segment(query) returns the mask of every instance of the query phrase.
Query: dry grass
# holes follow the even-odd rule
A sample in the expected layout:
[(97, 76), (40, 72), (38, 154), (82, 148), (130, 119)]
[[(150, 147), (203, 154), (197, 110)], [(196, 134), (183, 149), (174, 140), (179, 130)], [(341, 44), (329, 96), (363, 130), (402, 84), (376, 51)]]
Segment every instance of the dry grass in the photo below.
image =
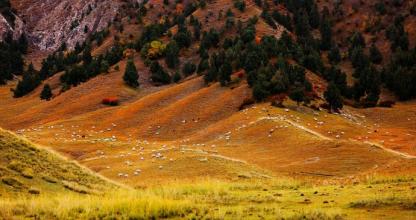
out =
[(53, 196), (23, 197), (15, 199), (0, 199), (0, 217), (7, 219), (11, 218), (70, 219), (158, 219), (162, 218), (179, 219), (254, 219), (262, 218), (269, 219), (283, 218), (288, 219), (354, 219), (358, 216), (362, 219), (384, 219), (375, 212), (366, 212), (370, 209), (388, 213), (390, 218), (401, 219), (406, 219), (416, 214), (414, 200), (416, 193), (408, 189), (416, 182), (399, 182), (399, 184), (384, 183), (370, 184), (346, 184), (316, 185), (292, 179), (253, 180), (233, 182), (206, 179), (192, 183), (180, 182), (167, 186), (158, 186), (145, 189), (110, 191), (103, 195), (57, 194)]
[(11, 196), (22, 193), (35, 194), (66, 189), (78, 193), (93, 193), (107, 188), (111, 186), (107, 181), (88, 170), (80, 166), (76, 162), (71, 162), (60, 156), (34, 145), (28, 141), (17, 137), (10, 133), (0, 129), (0, 155), (2, 155), (0, 162), (0, 193), (4, 196)]

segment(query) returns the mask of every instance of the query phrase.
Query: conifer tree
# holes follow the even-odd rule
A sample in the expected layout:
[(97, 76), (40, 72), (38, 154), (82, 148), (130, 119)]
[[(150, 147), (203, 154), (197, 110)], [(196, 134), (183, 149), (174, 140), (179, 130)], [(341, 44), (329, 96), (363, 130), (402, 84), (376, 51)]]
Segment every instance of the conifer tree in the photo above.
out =
[(370, 48), (370, 59), (372, 63), (379, 64), (382, 62), (383, 58), (381, 53), (377, 47), (376, 47), (374, 43)]
[(139, 87), (139, 81), (138, 83), (139, 76), (135, 65), (133, 61), (133, 60), (130, 59), (127, 63), (127, 64), (123, 78), (124, 82), (129, 86), (135, 88)]
[(219, 71), (219, 79), (221, 86), (225, 86), (226, 85), (231, 81), (232, 67), (228, 60), (225, 60), (224, 64), (221, 67)]
[(53, 96), (51, 88), (49, 84), (45, 84), (43, 89), (40, 95), (40, 97), (42, 100), (46, 100), (49, 101), (52, 97)]
[(165, 59), (166, 65), (170, 68), (174, 68), (179, 65), (179, 49), (178, 45), (175, 40), (173, 40), (166, 46), (165, 53)]
[(153, 82), (163, 84), (168, 84), (171, 82), (171, 78), (170, 76), (157, 61), (153, 61), (150, 67), (150, 71), (152, 72), (151, 78)]
[(336, 85), (332, 82), (330, 82), (330, 83), (327, 88), (327, 89), (324, 94), (325, 99), (327, 102), (329, 106), (329, 110), (332, 111), (332, 110), (337, 111), (340, 109), (342, 109), (343, 105), (342, 97), (340, 92)]
[(291, 91), (289, 95), (290, 99), (291, 99), (296, 102), (299, 107), (300, 103), (305, 101), (305, 97), (304, 88), (300, 86), (295, 87), (292, 91)]

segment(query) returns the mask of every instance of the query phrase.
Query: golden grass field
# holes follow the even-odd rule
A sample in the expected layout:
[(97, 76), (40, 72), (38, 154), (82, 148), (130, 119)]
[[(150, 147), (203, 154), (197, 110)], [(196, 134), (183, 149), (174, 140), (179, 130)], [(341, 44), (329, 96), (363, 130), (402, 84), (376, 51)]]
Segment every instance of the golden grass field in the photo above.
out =
[[(366, 175), (351, 181), (347, 179), (332, 181), (311, 178), (267, 177), (263, 176), (249, 177), (245, 176), (238, 180), (221, 180), (214, 178), (201, 178), (190, 181), (180, 180), (163, 185), (135, 188), (111, 182), (81, 167), (76, 163), (68, 161), (58, 155), (6, 131), (0, 129), (0, 149), (3, 156), (0, 175), (2, 182), (0, 186), (0, 219), (167, 219), (325, 219), (414, 219), (416, 212), (416, 179), (414, 175), (393, 176), (375, 175)], [(16, 161), (5, 164), (6, 160), (19, 161), (21, 169), (17, 169)], [(14, 185), (10, 184), (10, 179), (14, 179)]]
[[(118, 189), (95, 189), (94, 185), (86, 195), (62, 186), (51, 187), (39, 185), (40, 195), (25, 193), (15, 198), (4, 189), (0, 199), (1, 207), (0, 216), (5, 219), (147, 219), (171, 218), (184, 219), (259, 219), (413, 219), (415, 215), (415, 161), (412, 149), (414, 129), (415, 108), (413, 103), (400, 104), (392, 109), (357, 110), (347, 107), (342, 115), (318, 112), (286, 102), (287, 108), (276, 108), (266, 104), (257, 104), (241, 111), (237, 109), (247, 95), (247, 89), (242, 83), (231, 90), (214, 85), (204, 88), (200, 78), (195, 78), (179, 84), (153, 91), (146, 90), (130, 91), (122, 86), (111, 91), (126, 91), (131, 94), (119, 107), (105, 107), (98, 103), (101, 93), (90, 93), (90, 100), (97, 99), (93, 109), (87, 110), (92, 104), (86, 102), (65, 104), (66, 114), (61, 115), (62, 119), (56, 120), (53, 114), (38, 114), (53, 105), (59, 111), (61, 107), (60, 96), (48, 103), (41, 102), (29, 97), (18, 100), (3, 98), (1, 103), (12, 107), (0, 109), (2, 115), (11, 116), (2, 118), (1, 126), (16, 131), (19, 136), (63, 154), (103, 176), (122, 184)], [(63, 96), (69, 96), (83, 90), (95, 91), (93, 81), (74, 88)], [(11, 117), (22, 105), (31, 106), (20, 113), (39, 117)], [(93, 79), (104, 83), (108, 75)], [(1, 92), (7, 97), (7, 88), (1, 88)], [(43, 166), (53, 170), (55, 166)], [(221, 103), (227, 103), (226, 109)]]

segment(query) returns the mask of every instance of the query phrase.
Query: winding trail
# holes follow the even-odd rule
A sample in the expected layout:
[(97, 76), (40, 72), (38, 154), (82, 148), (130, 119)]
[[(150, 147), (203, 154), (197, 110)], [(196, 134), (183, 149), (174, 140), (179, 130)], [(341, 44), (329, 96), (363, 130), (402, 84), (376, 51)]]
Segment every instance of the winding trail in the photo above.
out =
[(266, 120), (270, 120), (278, 122), (285, 122), (295, 127), (308, 133), (321, 139), (328, 140), (333, 140), (332, 138), (325, 136), (320, 133), (308, 128), (307, 128), (300, 124), (286, 118), (280, 117), (260, 117), (256, 122), (256, 123), (260, 121)]
[[(307, 128), (300, 124), (286, 118), (282, 117), (260, 117), (256, 122), (262, 121), (265, 120), (269, 120), (282, 122), (282, 121), (287, 123), (310, 134), (311, 134), (324, 140), (336, 140), (334, 139), (326, 136), (322, 134), (311, 129)], [(360, 141), (349, 139), (350, 141), (368, 144), (369, 145), (374, 146), (380, 149), (385, 151), (396, 155), (406, 159), (416, 159), (416, 156), (405, 153), (388, 148), (387, 148), (380, 144), (369, 141), (360, 142)]]

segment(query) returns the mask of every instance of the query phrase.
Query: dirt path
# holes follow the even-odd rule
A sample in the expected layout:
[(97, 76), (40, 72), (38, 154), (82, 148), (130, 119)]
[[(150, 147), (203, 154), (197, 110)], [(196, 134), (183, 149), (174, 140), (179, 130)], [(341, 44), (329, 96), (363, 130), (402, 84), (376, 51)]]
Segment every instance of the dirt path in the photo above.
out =
[(279, 117), (261, 117), (255, 122), (258, 122), (264, 120), (269, 120), (281, 122), (285, 122), (291, 125), (312, 135), (325, 140), (333, 140), (333, 139), (323, 135), (311, 129), (307, 128), (300, 124), (288, 119)]
[[(315, 131), (311, 129), (307, 128), (300, 124), (286, 118), (278, 117), (261, 117), (255, 122), (258, 122), (264, 120), (269, 120), (282, 122), (282, 121), (287, 123), (310, 134), (311, 134), (324, 140), (334, 140), (334, 139), (321, 134), (321, 133)], [(387, 148), (380, 144), (368, 141), (361, 142), (356, 140), (350, 139), (349, 140), (351, 141), (369, 144), (369, 145), (377, 147), (385, 151), (399, 156), (406, 159), (416, 159), (416, 156), (411, 155), (402, 152)]]
[(387, 148), (380, 144), (368, 141), (363, 142), (373, 146), (377, 147), (383, 150), (402, 157), (406, 159), (416, 159), (416, 156), (410, 155), (409, 154), (398, 151), (391, 149)]

